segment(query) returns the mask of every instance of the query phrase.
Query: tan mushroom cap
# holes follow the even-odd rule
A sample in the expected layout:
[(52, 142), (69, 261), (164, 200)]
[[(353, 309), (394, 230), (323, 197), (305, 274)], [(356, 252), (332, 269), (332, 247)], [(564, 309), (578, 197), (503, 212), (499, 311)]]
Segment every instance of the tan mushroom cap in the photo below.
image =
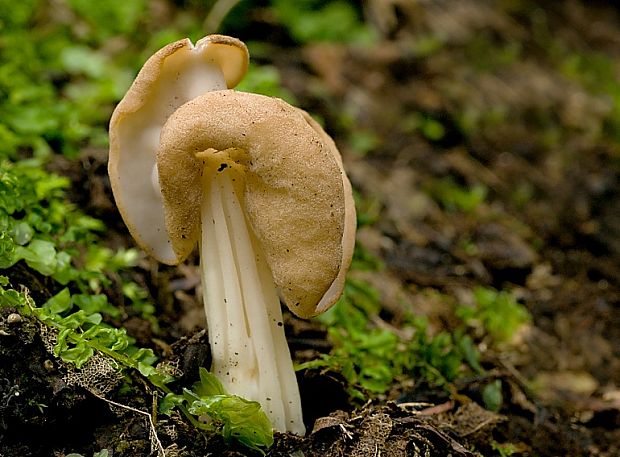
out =
[(148, 253), (161, 262), (172, 264), (177, 262), (166, 232), (161, 197), (154, 173), (160, 130), (170, 115), (182, 104), (208, 91), (234, 87), (246, 73), (249, 59), (246, 46), (237, 39), (219, 35), (209, 35), (193, 45), (188, 38), (166, 45), (147, 60), (130, 88), (113, 113), (110, 123), (110, 147), (108, 169), (113, 192), (119, 210), (130, 232), (138, 244)]
[(354, 251), (357, 221), (356, 216), (355, 204), (351, 184), (345, 172), (341, 155), (333, 140), (313, 118), (306, 112), (300, 109), (297, 109), (312, 128), (316, 131), (323, 141), (330, 149), (338, 165), (341, 172), (343, 183), (345, 212), (344, 229), (342, 239), (342, 259), (340, 269), (337, 276), (330, 287), (316, 306), (314, 315), (320, 314), (327, 310), (338, 300), (342, 293), (345, 285), (345, 278), (351, 263)]
[(304, 112), (276, 98), (227, 90), (207, 93), (190, 101), (178, 109), (169, 119), (162, 130), (157, 161), (167, 229), (179, 262), (193, 250), (200, 234), (200, 203), (202, 196), (201, 178), (206, 161), (194, 155), (200, 151), (236, 149), (241, 152), (235, 157), (245, 176), (242, 204), (247, 218), (264, 252), (281, 296), (289, 308), (300, 317), (311, 317), (325, 310), (337, 300), (344, 286), (344, 275), (349, 266), (353, 251), (355, 224), (355, 212), (350, 184), (343, 170), (340, 155), (333, 142), (316, 122)]

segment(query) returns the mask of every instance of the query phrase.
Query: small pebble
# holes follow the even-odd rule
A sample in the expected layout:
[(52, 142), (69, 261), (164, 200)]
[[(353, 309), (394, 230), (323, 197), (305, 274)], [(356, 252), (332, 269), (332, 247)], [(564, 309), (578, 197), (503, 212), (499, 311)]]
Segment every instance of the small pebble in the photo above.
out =
[(17, 313), (12, 313), (7, 316), (7, 323), (9, 324), (13, 324), (18, 323), (22, 321), (22, 317)]
[(54, 364), (51, 360), (47, 359), (46, 359), (43, 364), (44, 368), (49, 372), (50, 372), (54, 371)]

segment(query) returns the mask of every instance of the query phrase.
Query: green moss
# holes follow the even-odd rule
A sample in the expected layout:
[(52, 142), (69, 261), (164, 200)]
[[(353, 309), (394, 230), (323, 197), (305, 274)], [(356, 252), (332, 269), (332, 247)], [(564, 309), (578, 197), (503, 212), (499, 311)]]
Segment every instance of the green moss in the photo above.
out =
[(507, 343), (513, 339), (520, 328), (531, 320), (530, 314), (526, 308), (515, 299), (513, 295), (506, 291), (498, 291), (494, 289), (480, 286), (473, 290), (474, 306), (461, 306), (457, 308), (456, 313), (467, 325), (478, 330), (482, 334), (488, 335), (495, 344)]
[(444, 386), (458, 378), (472, 372), (481, 373), (480, 357), (471, 337), (463, 331), (443, 332), (432, 335), (425, 319), (410, 314), (397, 333), (385, 325), (378, 325), (378, 316), (382, 308), (379, 293), (365, 281), (348, 279), (343, 295), (336, 305), (318, 318), (328, 329), (329, 337), (334, 346), (332, 351), (316, 360), (302, 364), (299, 369), (315, 368), (332, 370), (340, 373), (347, 379), (349, 396), (360, 401), (385, 393), (393, 386), (395, 381), (407, 378), (424, 379), (433, 385)]
[(481, 184), (476, 184), (468, 188), (459, 184), (451, 177), (448, 177), (433, 181), (424, 188), (429, 194), (433, 198), (444, 208), (449, 211), (461, 211), (467, 213), (473, 212), (481, 205), (485, 202), (487, 194), (487, 187)]
[(328, 41), (333, 42), (341, 42), (361, 44), (370, 44), (375, 41), (374, 31), (363, 22), (360, 13), (351, 3), (341, 0), (322, 1), (318, 0), (304, 0), (292, 2), (287, 0), (272, 0), (272, 8), (279, 21), (286, 26), (293, 38), (301, 43)]

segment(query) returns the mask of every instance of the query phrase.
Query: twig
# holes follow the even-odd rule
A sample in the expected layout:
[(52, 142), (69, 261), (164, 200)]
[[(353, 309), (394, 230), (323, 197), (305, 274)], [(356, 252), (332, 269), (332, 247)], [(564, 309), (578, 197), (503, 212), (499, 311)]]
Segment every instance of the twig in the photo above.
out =
[(92, 394), (98, 398), (108, 403), (118, 407), (124, 409), (146, 416), (150, 427), (150, 432), (151, 446), (153, 449), (153, 444), (154, 442), (157, 448), (157, 453), (158, 457), (166, 457), (165, 451), (161, 442), (158, 437), (153, 420), (151, 414), (141, 410), (134, 408), (130, 406), (119, 403), (106, 398), (96, 393), (91, 391)]
[[(417, 402), (413, 402), (399, 403), (397, 406), (402, 409), (410, 412), (416, 415), (428, 416), (433, 415), (440, 414), (449, 411), (454, 408), (454, 401), (450, 400), (442, 404), (436, 405), (431, 404), (433, 403)], [(421, 407), (423, 409), (416, 409)]]

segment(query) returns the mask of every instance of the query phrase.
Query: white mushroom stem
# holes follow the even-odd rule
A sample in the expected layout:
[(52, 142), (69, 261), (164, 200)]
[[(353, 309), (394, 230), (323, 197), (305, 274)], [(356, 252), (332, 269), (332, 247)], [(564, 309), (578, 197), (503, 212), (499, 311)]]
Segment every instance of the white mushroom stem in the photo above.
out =
[(204, 303), (212, 352), (212, 371), (220, 380), (228, 392), (260, 403), (276, 430), (292, 432), (303, 435), (305, 431), (302, 417), (300, 397), (296, 378), (284, 331), (279, 300), (271, 273), (262, 251), (247, 222), (241, 207), (241, 199), (232, 182), (235, 173), (229, 169), (217, 171), (207, 166), (204, 171), (203, 182), (204, 196), (201, 206), (201, 236), (200, 245)]

